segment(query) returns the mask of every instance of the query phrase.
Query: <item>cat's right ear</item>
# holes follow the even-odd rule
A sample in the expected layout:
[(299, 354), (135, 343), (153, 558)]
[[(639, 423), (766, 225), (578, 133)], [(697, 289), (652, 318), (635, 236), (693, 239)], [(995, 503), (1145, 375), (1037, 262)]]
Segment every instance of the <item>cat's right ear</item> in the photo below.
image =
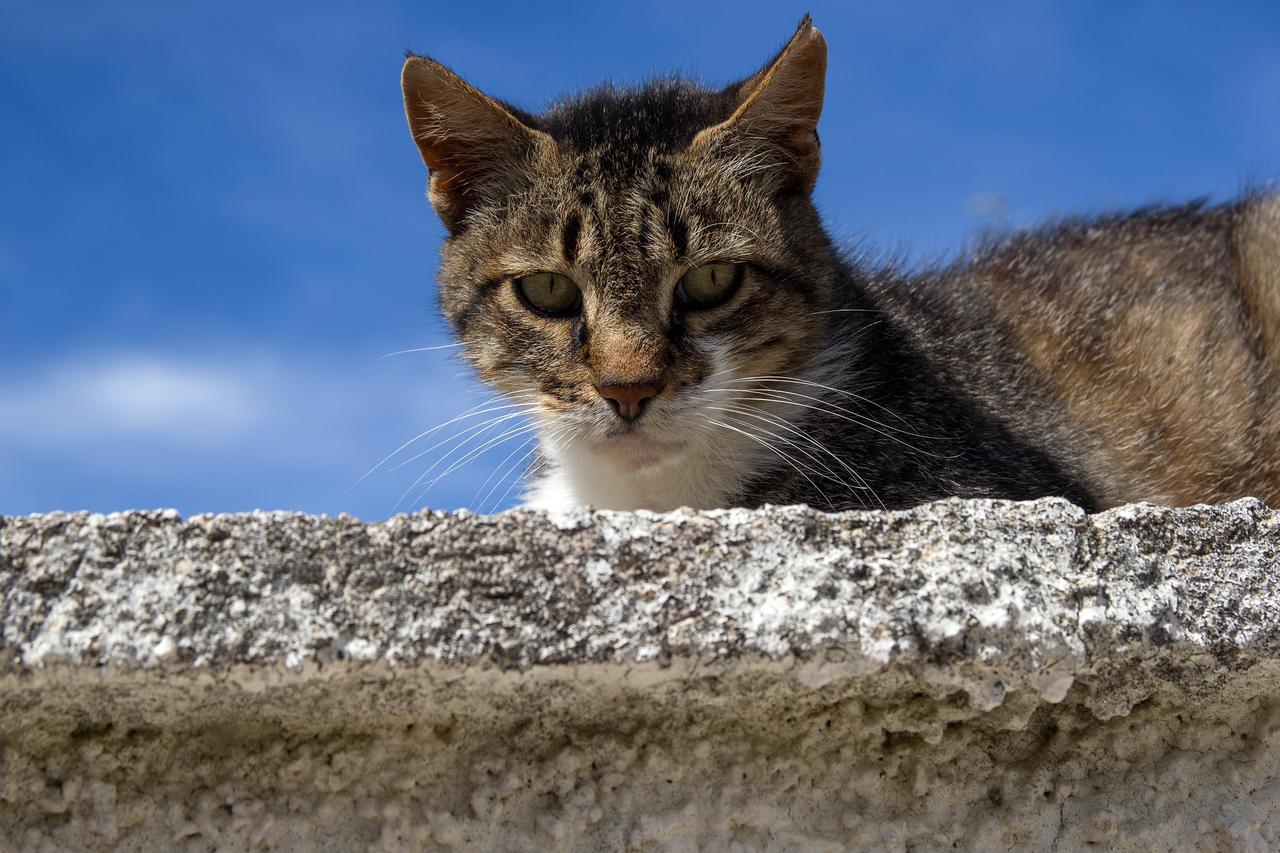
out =
[(429, 200), (446, 226), (453, 232), (463, 223), (469, 211), (480, 201), (504, 199), (518, 190), (527, 177), (529, 165), (536, 152), (551, 141), (545, 134), (528, 127), (499, 102), (482, 93), (441, 64), (426, 57), (408, 55), (402, 69), (402, 83), (407, 121), (429, 172)]

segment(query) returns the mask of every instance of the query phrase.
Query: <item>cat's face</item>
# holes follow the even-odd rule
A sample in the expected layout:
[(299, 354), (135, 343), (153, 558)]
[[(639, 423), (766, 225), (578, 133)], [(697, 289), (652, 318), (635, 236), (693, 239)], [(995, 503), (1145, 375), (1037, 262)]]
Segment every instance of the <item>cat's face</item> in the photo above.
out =
[(680, 83), (665, 83), (630, 92), (599, 91), (557, 106), (542, 116), (528, 116), (487, 98), (432, 61), (412, 57), (405, 67), (408, 116), (431, 172), (431, 199), (449, 229), (440, 275), (442, 307), (464, 343), (466, 356), (488, 382), (537, 415), (548, 449), (593, 453), (624, 473), (678, 462), (688, 453), (723, 447), (746, 410), (767, 408), (767, 400), (752, 396), (750, 379), (794, 375), (813, 360), (820, 341), (831, 270), (828, 250), (809, 197), (819, 161), (815, 128), (821, 101), (825, 46), (807, 21), (781, 54), (758, 74), (719, 93)]

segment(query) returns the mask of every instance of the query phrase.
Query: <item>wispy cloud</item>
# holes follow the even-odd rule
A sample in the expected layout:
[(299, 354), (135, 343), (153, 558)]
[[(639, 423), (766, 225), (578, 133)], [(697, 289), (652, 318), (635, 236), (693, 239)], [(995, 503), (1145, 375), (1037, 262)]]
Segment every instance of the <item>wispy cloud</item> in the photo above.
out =
[(35, 446), (73, 442), (89, 444), (127, 440), (162, 441), (174, 446), (204, 446), (239, 441), (269, 414), (271, 396), (261, 381), (261, 373), (242, 365), (235, 368), (140, 354), (126, 354), (93, 359), (67, 361), (18, 379), (0, 383), (0, 437), (10, 442)]
[[(446, 421), (491, 396), (459, 370), (449, 369), (449, 351), (418, 353), (395, 359), (370, 358), (357, 364), (340, 364), (318, 357), (267, 352), (237, 357), (135, 351), (71, 355), (51, 364), (14, 372), (0, 381), (0, 512), (96, 506), (95, 493), (130, 495), (101, 508), (121, 508), (123, 499), (138, 505), (177, 505), (187, 511), (264, 506), (383, 516), (396, 507), (402, 510), (427, 505), (443, 507), (467, 506), (490, 473), (499, 473), (510, 446), (496, 445), (450, 474), (415, 503), (425, 481), (409, 486), (452, 446), (421, 453), (449, 430), (413, 444), (365, 480), (359, 480), (369, 468), (412, 437)], [(434, 470), (438, 473), (482, 442), (476, 441)]]

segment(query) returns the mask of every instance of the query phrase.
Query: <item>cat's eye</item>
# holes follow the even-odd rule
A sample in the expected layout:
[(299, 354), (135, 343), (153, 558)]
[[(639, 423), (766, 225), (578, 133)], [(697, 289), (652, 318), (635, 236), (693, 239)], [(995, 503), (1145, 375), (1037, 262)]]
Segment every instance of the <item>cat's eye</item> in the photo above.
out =
[(727, 301), (735, 292), (743, 277), (743, 268), (741, 264), (721, 263), (709, 263), (690, 270), (680, 279), (675, 292), (677, 305), (687, 310), (696, 310), (714, 307)]
[(542, 272), (520, 277), (515, 280), (515, 286), (523, 301), (536, 311), (549, 316), (560, 317), (568, 316), (576, 313), (581, 306), (581, 291), (568, 277), (554, 273)]

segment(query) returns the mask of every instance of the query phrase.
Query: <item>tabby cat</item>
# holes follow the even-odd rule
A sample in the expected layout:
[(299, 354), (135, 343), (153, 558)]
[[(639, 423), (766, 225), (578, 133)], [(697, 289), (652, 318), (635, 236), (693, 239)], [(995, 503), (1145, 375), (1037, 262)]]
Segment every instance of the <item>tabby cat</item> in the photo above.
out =
[(674, 78), (634, 88), (596, 88), (534, 115), (487, 96), (432, 59), (409, 55), (402, 78), (408, 122), (429, 171), (429, 199), (448, 230), (439, 276), (441, 305), (479, 374), (537, 419), (541, 458), (526, 500), (532, 507), (673, 508), (805, 503), (821, 508), (895, 508), (948, 496), (1065, 497), (1090, 510), (1141, 500), (1181, 505), (1252, 495), (1280, 505), (1280, 197), (1255, 195), (1216, 207), (1192, 204), (1059, 223), (988, 243), (951, 266), (913, 274), (871, 266), (837, 252), (810, 198), (821, 160), (817, 129), (824, 93), (826, 42), (807, 16), (785, 47), (760, 71), (719, 91)]

